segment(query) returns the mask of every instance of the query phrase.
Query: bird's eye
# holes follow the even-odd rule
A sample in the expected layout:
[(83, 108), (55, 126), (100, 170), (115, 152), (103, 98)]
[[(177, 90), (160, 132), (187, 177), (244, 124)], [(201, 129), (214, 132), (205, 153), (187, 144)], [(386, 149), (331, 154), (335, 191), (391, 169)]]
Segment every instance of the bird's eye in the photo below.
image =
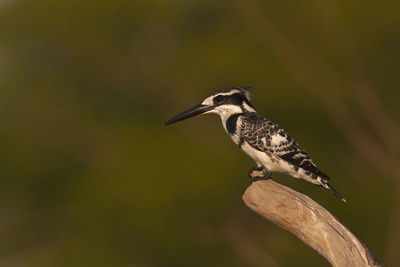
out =
[(224, 100), (224, 96), (223, 95), (219, 95), (215, 97), (214, 100), (216, 103), (220, 103)]

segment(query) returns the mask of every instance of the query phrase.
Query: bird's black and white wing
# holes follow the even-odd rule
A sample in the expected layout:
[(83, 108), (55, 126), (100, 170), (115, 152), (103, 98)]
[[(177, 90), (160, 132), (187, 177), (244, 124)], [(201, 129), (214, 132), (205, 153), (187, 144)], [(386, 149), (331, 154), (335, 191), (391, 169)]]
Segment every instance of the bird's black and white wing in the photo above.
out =
[[(302, 178), (321, 186), (325, 189), (331, 192), (344, 201), (344, 199), (329, 183), (329, 177), (318, 169), (308, 154), (287, 134), (285, 130), (278, 125), (256, 113), (248, 113), (242, 116), (241, 125), (241, 139), (256, 150), (263, 152), (280, 168), (286, 168), (285, 172), (289, 173), (298, 178)], [(287, 164), (282, 164), (283, 162)]]
[(241, 135), (247, 143), (256, 149), (264, 152), (289, 163), (296, 169), (300, 168), (304, 170), (305, 174), (314, 179), (318, 177), (328, 180), (328, 176), (320, 171), (312, 161), (310, 157), (286, 132), (283, 128), (276, 124), (255, 113), (251, 113), (242, 119), (242, 127)]

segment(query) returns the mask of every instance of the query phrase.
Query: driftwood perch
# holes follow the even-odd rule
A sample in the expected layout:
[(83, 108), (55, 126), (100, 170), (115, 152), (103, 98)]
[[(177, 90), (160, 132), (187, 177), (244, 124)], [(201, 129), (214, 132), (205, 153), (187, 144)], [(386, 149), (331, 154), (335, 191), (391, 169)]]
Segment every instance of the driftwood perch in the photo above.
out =
[(248, 187), (243, 196), (243, 200), (248, 207), (266, 219), (291, 232), (324, 257), (335, 267), (354, 266), (385, 266), (375, 259), (365, 244), (361, 241), (335, 217), (323, 207), (307, 196), (275, 182), (271, 180), (254, 182)]

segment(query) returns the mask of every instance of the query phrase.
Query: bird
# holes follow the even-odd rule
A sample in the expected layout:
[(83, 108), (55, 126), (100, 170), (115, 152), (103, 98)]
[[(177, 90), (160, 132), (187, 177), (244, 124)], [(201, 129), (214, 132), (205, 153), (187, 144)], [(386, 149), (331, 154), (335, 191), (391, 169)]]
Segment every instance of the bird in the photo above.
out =
[(223, 127), (236, 145), (255, 161), (256, 167), (250, 168), (248, 174), (252, 183), (261, 180), (267, 180), (271, 178), (272, 174), (276, 172), (286, 174), (296, 178), (302, 179), (318, 186), (333, 194), (343, 202), (347, 202), (343, 196), (329, 183), (330, 179), (328, 175), (319, 170), (305, 150), (281, 127), (277, 124), (259, 114), (253, 105), (250, 101), (252, 95), (251, 91), (252, 87), (246, 86), (230, 87), (216, 90), (209, 95), (199, 104), (175, 116), (164, 123), (165, 126), (199, 115), (213, 113), (219, 115), (221, 119)]

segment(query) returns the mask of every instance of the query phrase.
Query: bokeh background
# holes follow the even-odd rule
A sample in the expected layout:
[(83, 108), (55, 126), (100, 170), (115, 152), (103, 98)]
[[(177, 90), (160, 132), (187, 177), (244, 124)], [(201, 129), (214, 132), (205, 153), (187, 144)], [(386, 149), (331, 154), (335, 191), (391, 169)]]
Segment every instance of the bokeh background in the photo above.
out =
[(310, 196), (329, 209), (360, 237), (378, 258), (390, 266), (400, 266), (400, 133), (399, 119), (400, 1), (276, 1), (243, 0), (225, 1), (197, 0), (137, 0), (133, 1), (73, 0), (0, 0), (0, 21), (0, 266), (118, 266), (122, 267), (185, 266), (329, 266), (328, 262), (292, 235), (253, 213), (242, 203), (241, 196), (248, 185), (247, 171), (254, 163), (226, 137), (218, 116), (203, 116), (168, 127), (161, 126), (165, 120), (197, 103), (213, 90), (223, 87), (253, 85), (253, 102), (259, 112), (283, 126), (312, 156), (321, 169), (330, 175), (335, 186), (349, 200), (348, 204), (341, 203), (331, 195), (310, 184), (277, 174), (276, 180)]

